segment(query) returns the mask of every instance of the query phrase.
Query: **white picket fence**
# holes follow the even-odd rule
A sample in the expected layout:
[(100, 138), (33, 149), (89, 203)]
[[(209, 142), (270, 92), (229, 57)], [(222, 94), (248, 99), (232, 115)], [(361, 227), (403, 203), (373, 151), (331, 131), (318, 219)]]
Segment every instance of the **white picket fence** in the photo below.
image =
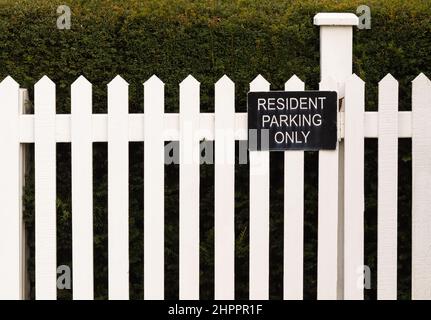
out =
[[(127, 299), (129, 295), (128, 222), (128, 143), (144, 141), (144, 299), (164, 299), (164, 141), (180, 141), (179, 227), (179, 299), (199, 299), (199, 144), (202, 139), (215, 141), (215, 286), (215, 299), (234, 299), (235, 220), (234, 197), (235, 140), (247, 140), (247, 114), (235, 112), (235, 85), (226, 75), (215, 84), (215, 113), (200, 113), (200, 90), (198, 81), (190, 75), (180, 85), (180, 110), (178, 114), (164, 112), (164, 83), (154, 75), (144, 83), (144, 114), (128, 114), (128, 84), (119, 75), (108, 84), (108, 114), (92, 114), (92, 85), (82, 76), (71, 85), (71, 114), (56, 114), (55, 84), (46, 75), (34, 86), (34, 114), (23, 114), (24, 95), (17, 82), (8, 76), (0, 85), (0, 299), (23, 299), (23, 277), (26, 268), (23, 253), (22, 199), (24, 144), (34, 143), (35, 167), (35, 291), (37, 299), (56, 299), (56, 142), (72, 143), (72, 242), (73, 298), (92, 299), (94, 295), (93, 243), (92, 142), (108, 142), (108, 290), (110, 299)], [(321, 90), (338, 90), (340, 101), (338, 120), (339, 142), (336, 151), (319, 151), (318, 204), (318, 260), (317, 299), (362, 299), (365, 291), (360, 285), (364, 261), (364, 138), (378, 138), (378, 263), (377, 286), (379, 299), (397, 299), (397, 174), (398, 138), (412, 138), (413, 175), (412, 190), (412, 299), (431, 299), (431, 145), (431, 81), (421, 73), (412, 83), (412, 111), (398, 112), (398, 82), (389, 74), (379, 82), (378, 112), (365, 112), (364, 82), (351, 72), (352, 58), (352, 26), (357, 25), (357, 17), (352, 14), (331, 14), (317, 14), (313, 22), (321, 27)], [(249, 153), (250, 196), (249, 299), (269, 299), (269, 151), (253, 151)], [(284, 299), (303, 299), (304, 151), (285, 151), (284, 181)], [(271, 86), (261, 75), (250, 83), (250, 91), (269, 91)], [(294, 75), (285, 85), (285, 90), (304, 90), (304, 83)]]
[[(234, 299), (234, 176), (235, 140), (247, 140), (247, 114), (235, 112), (235, 84), (225, 75), (215, 85), (215, 113), (199, 113), (199, 82), (190, 75), (180, 85), (180, 114), (164, 113), (164, 83), (154, 75), (144, 83), (144, 114), (128, 114), (128, 83), (118, 76), (108, 84), (108, 114), (92, 114), (92, 86), (82, 75), (71, 86), (71, 114), (55, 114), (55, 85), (46, 75), (35, 86), (34, 114), (22, 114), (22, 96), (18, 83), (9, 76), (0, 83), (0, 226), (0, 298), (19, 298), (22, 284), (21, 251), (21, 182), (22, 178), (20, 146), (26, 143), (35, 143), (35, 171), (36, 299), (56, 299), (56, 143), (69, 142), (72, 146), (72, 207), (73, 295), (75, 299), (93, 299), (92, 142), (108, 142), (108, 213), (109, 299), (125, 299), (129, 298), (128, 221), (128, 144), (132, 141), (144, 141), (144, 294), (146, 299), (164, 299), (164, 141), (178, 140), (180, 144), (180, 235), (179, 286), (181, 299), (199, 299), (199, 144), (202, 139), (215, 140), (215, 299)], [(412, 111), (398, 112), (398, 83), (389, 73), (379, 84), (379, 112), (365, 112), (364, 82), (354, 74), (345, 82), (344, 111), (339, 112), (339, 134), (344, 143), (344, 248), (344, 252), (339, 252), (338, 226), (339, 194), (338, 178), (340, 174), (338, 151), (319, 151), (318, 217), (318, 299), (334, 299), (338, 297), (340, 279), (343, 279), (344, 299), (363, 299), (363, 288), (359, 286), (364, 260), (364, 138), (378, 138), (378, 298), (395, 300), (397, 293), (397, 138), (412, 138), (413, 179), (412, 286), (413, 298), (430, 298), (431, 284), (431, 160), (431, 135), (428, 126), (431, 121), (431, 81), (422, 73), (412, 83)], [(286, 151), (284, 182), (284, 299), (301, 299), (303, 292), (303, 211), (304, 151)], [(269, 151), (252, 151), (250, 158), (250, 299), (267, 299), (269, 292)], [(249, 84), (252, 91), (269, 91), (271, 86), (261, 75)], [(304, 90), (304, 83), (294, 75), (285, 85), (285, 90)], [(327, 90), (336, 89), (336, 83), (330, 79), (321, 83), (320, 88)], [(338, 270), (340, 253), (344, 258), (343, 275)]]

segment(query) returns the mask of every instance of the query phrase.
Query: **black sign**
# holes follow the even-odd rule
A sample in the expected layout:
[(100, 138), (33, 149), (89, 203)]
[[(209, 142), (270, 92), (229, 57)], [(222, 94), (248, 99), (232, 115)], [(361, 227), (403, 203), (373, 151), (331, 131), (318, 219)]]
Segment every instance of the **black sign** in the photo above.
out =
[(308, 150), (335, 149), (337, 140), (337, 93), (332, 91), (271, 91), (267, 92), (248, 92), (248, 138), (249, 150)]

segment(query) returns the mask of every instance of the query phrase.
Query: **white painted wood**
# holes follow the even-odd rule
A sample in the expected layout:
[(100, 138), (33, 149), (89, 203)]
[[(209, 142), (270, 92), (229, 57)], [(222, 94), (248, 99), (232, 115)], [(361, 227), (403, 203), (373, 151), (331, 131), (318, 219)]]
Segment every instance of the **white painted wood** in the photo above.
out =
[(180, 103), (179, 126), (180, 131), (179, 144), (180, 145), (179, 194), (180, 201), (179, 208), (179, 298), (183, 300), (194, 300), (199, 299), (199, 278), (200, 274), (199, 261), (199, 195), (200, 175), (199, 160), (200, 162), (199, 143), (199, 137), (196, 132), (199, 127), (200, 92), (200, 83), (190, 75), (180, 83)]
[(357, 75), (353, 74), (346, 82), (345, 87), (345, 128), (344, 149), (345, 153), (344, 164), (344, 276), (344, 299), (349, 300), (363, 300), (364, 296), (364, 291), (362, 279), (364, 263), (364, 150), (364, 115), (365, 103), (364, 90), (365, 88), (364, 83)]
[(412, 195), (412, 299), (416, 299), (427, 300), (431, 299), (431, 214), (431, 188), (430, 184), (431, 180), (431, 133), (430, 129), (431, 115), (431, 81), (422, 73), (412, 81), (412, 164), (413, 168)]
[[(303, 259), (304, 237), (304, 151), (296, 150), (284, 151), (284, 272), (284, 300), (299, 300), (303, 299)], [(304, 83), (294, 74), (285, 84), (285, 91), (303, 91), (305, 87)]]
[(235, 198), (235, 139), (234, 135), (235, 123), (235, 85), (225, 74), (215, 85), (215, 188), (215, 225), (214, 229), (215, 235), (215, 299), (232, 300), (235, 298), (235, 263), (235, 219), (234, 212), (235, 206), (234, 202)]
[(129, 299), (129, 255), (128, 212), (129, 208), (128, 181), (129, 168), (128, 145), (128, 83), (121, 76), (116, 76), (108, 85), (108, 198), (108, 289), (109, 299), (114, 300)]
[(315, 25), (321, 26), (325, 25), (332, 26), (354, 26), (358, 25), (359, 21), (358, 17), (354, 14), (353, 13), (331, 12), (323, 12), (315, 15), (313, 20)]
[(21, 174), (20, 159), (19, 125), (20, 99), (19, 84), (9, 76), (0, 82), (0, 147), (1, 153), (0, 178), (0, 292), (0, 299), (16, 300), (22, 298), (21, 285), (21, 254), (21, 214), (20, 197), (21, 193), (20, 182)]
[[(344, 98), (345, 84), (346, 79), (351, 76), (352, 70), (353, 26), (358, 23), (358, 18), (350, 13), (319, 13), (314, 18), (314, 24), (319, 25), (320, 31), (320, 70), (321, 80), (332, 78), (337, 85), (333, 88), (337, 90), (339, 99)], [(338, 169), (331, 168), (338, 172), (338, 188), (335, 190), (338, 194), (338, 207), (336, 210), (338, 216), (337, 220), (338, 228), (338, 249), (336, 253), (338, 263), (336, 297), (331, 293), (328, 297), (342, 299), (344, 294), (343, 274), (344, 266), (344, 252), (343, 248), (344, 228), (343, 224), (344, 218), (344, 193), (344, 165), (344, 142), (340, 140), (338, 146)], [(339, 110), (343, 112), (343, 104), (342, 100)], [(326, 158), (328, 152), (324, 152), (323, 158)], [(327, 281), (334, 281), (330, 277)], [(334, 157), (335, 162), (335, 155), (331, 155)]]
[[(399, 138), (411, 138), (412, 134), (412, 115), (410, 111), (398, 111), (397, 117), (398, 121), (398, 130), (397, 134)], [(364, 135), (367, 138), (378, 138), (378, 112), (365, 112)]]
[(56, 267), (56, 166), (56, 154), (55, 127), (56, 101), (55, 84), (46, 76), (45, 76), (35, 84), (34, 130), (35, 142), (35, 291), (36, 299), (41, 300), (47, 300), (56, 299)]
[(73, 283), (73, 299), (78, 300), (90, 300), (94, 298), (93, 251), (93, 171), (92, 134), (92, 85), (85, 77), (81, 76), (71, 85), (71, 132), (72, 196), (72, 261)]
[(329, 77), (333, 78), (337, 85), (340, 98), (344, 97), (344, 84), (346, 80), (352, 73), (352, 58), (353, 36), (352, 24), (342, 25), (328, 25), (322, 24), (320, 27), (320, 60), (321, 80), (327, 79)]
[[(93, 114), (92, 117), (92, 142), (107, 142), (107, 114)], [(129, 114), (129, 142), (135, 142), (144, 141), (144, 114)], [(163, 137), (164, 141), (178, 140), (179, 136), (179, 114), (173, 113), (166, 113), (163, 120), (164, 126)], [(214, 132), (215, 117), (215, 113), (200, 113), (199, 118), (199, 130), (201, 139), (214, 140), (215, 136)], [(34, 143), (34, 115), (28, 114), (20, 115), (20, 143)], [(56, 142), (71, 142), (70, 128), (71, 116), (67, 114), (60, 114), (56, 116)], [(364, 114), (364, 134), (365, 138), (378, 138), (378, 112), (369, 111)], [(411, 138), (411, 111), (398, 111), (398, 138)], [(235, 131), (234, 129), (235, 140), (247, 140), (247, 113), (235, 113)], [(341, 122), (340, 137), (344, 139), (344, 124)], [(342, 120), (344, 117), (344, 111), (340, 111), (340, 116)]]
[[(250, 230), (249, 245), (249, 257), (250, 261), (249, 266), (249, 296), (250, 300), (265, 300), (269, 298), (269, 189), (269, 151), (249, 151), (249, 157), (250, 179), (250, 190), (249, 199), (250, 207), (249, 211), (250, 217), (249, 226)], [(259, 74), (250, 84), (250, 91), (270, 91), (270, 83)]]
[(145, 141), (144, 146), (144, 299), (159, 300), (164, 298), (164, 143), (162, 134), (163, 126), (164, 100), (164, 83), (156, 76), (154, 75), (144, 83), (144, 110), (145, 114), (144, 123), (144, 137)]
[[(83, 91), (72, 87), (72, 110), (72, 115), (55, 115), (55, 85), (45, 77), (36, 86), (36, 115), (16, 115), (19, 126), (14, 127), (21, 142), (35, 142), (36, 168), (36, 227), (49, 232), (37, 233), (36, 264), (36, 292), (39, 299), (55, 299), (55, 142), (72, 142), (72, 167), (84, 168), (72, 171), (73, 179), (81, 182), (73, 183), (73, 224), (86, 225), (86, 229), (74, 227), (80, 233), (73, 236), (75, 246), (88, 248), (74, 257), (74, 290), (83, 284), (83, 291), (75, 290), (73, 295), (91, 298), (88, 279), (93, 276), (77, 269), (90, 269), (89, 227), (89, 216), (82, 213), (92, 208), (89, 204), (91, 191), (85, 192), (89, 185), (88, 155), (93, 141), (109, 141), (109, 151), (111, 180), (121, 183), (110, 183), (110, 192), (116, 200), (110, 200), (109, 207), (116, 206), (123, 210), (111, 210), (109, 217), (123, 223), (110, 223), (110, 298), (128, 298), (128, 251), (114, 246), (111, 240), (128, 248), (128, 178), (128, 141), (147, 141), (146, 148), (156, 149), (155, 138), (159, 147), (168, 136), (180, 138), (184, 147), (182, 186), (182, 213), (182, 252), (193, 260), (181, 259), (183, 276), (182, 297), (196, 299), (199, 295), (199, 166), (187, 161), (199, 158), (189, 150), (199, 146), (198, 140), (204, 138), (219, 141), (221, 134), (217, 129), (233, 128), (233, 137), (225, 144), (232, 146), (233, 140), (246, 138), (247, 116), (243, 113), (226, 113), (227, 102), (234, 104), (233, 94), (226, 81), (218, 83), (216, 89), (216, 113), (199, 113), (199, 84), (183, 89), (182, 108), (198, 107), (186, 115), (157, 113), (129, 114), (115, 106), (127, 105), (127, 84), (120, 90), (111, 90), (109, 115), (91, 115), (91, 86)], [(344, 124), (340, 131), (346, 142), (344, 218), (344, 281), (343, 286), (345, 299), (362, 299), (363, 291), (355, 286), (360, 275), (353, 267), (363, 260), (360, 256), (363, 243), (361, 208), (363, 192), (359, 183), (361, 170), (352, 169), (364, 166), (359, 155), (363, 150), (363, 137), (379, 137), (379, 250), (378, 291), (379, 299), (396, 299), (396, 182), (387, 182), (396, 180), (397, 137), (413, 137), (413, 293), (414, 298), (427, 297), (429, 280), (426, 273), (431, 261), (424, 245), (429, 242), (427, 213), (429, 207), (426, 181), (430, 175), (427, 156), (429, 144), (424, 122), (427, 116), (424, 110), (429, 104), (429, 80), (421, 74), (414, 82), (413, 97), (414, 112), (397, 112), (397, 87), (386, 76), (380, 84), (379, 112), (361, 112), (363, 121), (358, 120), (363, 91), (358, 90), (358, 84), (347, 84), (345, 95), (346, 111), (340, 113)], [(250, 299), (268, 298), (269, 214), (269, 156), (264, 152), (251, 152), (250, 158)], [(340, 187), (335, 186), (334, 172), (340, 177), (340, 170), (331, 151), (321, 151), (319, 157), (319, 224), (318, 299), (331, 299), (339, 296), (334, 286), (340, 283), (340, 275), (330, 267), (341, 253), (334, 243), (338, 241), (335, 226), (341, 222), (334, 214), (338, 209), (334, 197)], [(216, 289), (216, 297), (231, 299), (234, 291), (232, 247), (234, 214), (230, 214), (231, 202), (233, 184), (225, 182), (232, 178), (234, 165), (224, 162), (220, 154), (216, 156)], [(298, 214), (291, 218), (289, 213), (300, 212), (301, 201), (289, 202), (289, 193), (301, 193), (288, 183), (294, 178), (301, 179), (301, 169), (285, 172), (285, 295), (285, 299), (300, 299), (302, 294), (302, 243), (293, 241), (288, 238), (302, 239), (302, 228), (294, 228), (289, 220), (302, 224)], [(152, 215), (145, 218), (147, 228), (145, 246), (151, 246), (144, 252), (153, 258), (145, 258), (145, 268), (153, 268), (155, 277), (146, 271), (145, 291), (146, 298), (163, 299), (163, 268), (155, 268), (163, 264), (163, 238), (157, 230), (163, 230), (163, 217)], [(160, 202), (160, 188), (144, 188), (153, 195), (145, 195), (147, 205), (155, 209)], [(285, 154), (285, 161), (299, 167), (299, 152), (290, 152)], [(148, 166), (146, 176), (161, 174), (154, 166)], [(255, 86), (257, 90), (266, 90), (265, 83), (261, 78)], [(162, 134), (152, 139), (153, 127), (161, 128)], [(155, 159), (155, 152), (150, 152), (145, 164)], [(127, 174), (117, 174), (117, 169), (125, 165)], [(228, 231), (220, 227), (218, 221), (231, 225)], [(118, 277), (111, 274), (116, 269), (122, 277), (121, 285)], [(184, 221), (191, 221), (198, 226), (191, 229)], [(7, 99), (0, 99), (0, 113), (4, 111), (2, 107)], [(149, 89), (146, 99), (157, 93)], [(322, 89), (336, 86), (322, 83)], [(144, 216), (156, 211), (145, 209)], [(120, 289), (114, 291), (111, 279)], [(122, 251), (121, 258), (111, 258)], [(158, 245), (150, 245), (158, 237)], [(7, 129), (8, 137), (15, 131)], [(193, 186), (188, 180), (198, 181)], [(12, 204), (13, 196), (6, 199)], [(362, 141), (359, 148), (355, 141)], [(152, 106), (156, 101), (144, 104)], [(86, 104), (90, 109), (82, 109)], [(126, 199), (126, 204), (118, 199)]]
[[(317, 298), (325, 300), (337, 299), (337, 287), (338, 281), (337, 277), (338, 259), (338, 212), (339, 208), (338, 197), (339, 188), (338, 184), (339, 174), (339, 165), (338, 142), (336, 150), (323, 150), (319, 151), (318, 179), (318, 242), (317, 287)], [(320, 90), (337, 90), (337, 85), (332, 78), (327, 78), (320, 83)]]
[(398, 158), (398, 82), (389, 73), (379, 82), (378, 131), (378, 221), (377, 225), (378, 229), (377, 278), (377, 297), (381, 300), (397, 300), (397, 214)]

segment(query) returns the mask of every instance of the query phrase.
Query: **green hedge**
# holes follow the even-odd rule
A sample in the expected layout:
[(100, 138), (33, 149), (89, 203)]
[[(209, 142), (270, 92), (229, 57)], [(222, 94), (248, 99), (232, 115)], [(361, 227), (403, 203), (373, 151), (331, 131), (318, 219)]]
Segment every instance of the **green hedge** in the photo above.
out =
[[(354, 71), (367, 82), (367, 110), (375, 110), (377, 103), (377, 83), (389, 71), (400, 81), (400, 109), (410, 109), (410, 82), (420, 71), (431, 75), (431, 2), (421, 0), (351, 1), (276, 0), (196, 1), (187, 0), (67, 1), (72, 11), (72, 29), (59, 31), (56, 27), (56, 9), (63, 1), (45, 1), (3, 0), (0, 4), (0, 77), (12, 76), (32, 93), (33, 84), (46, 73), (57, 85), (57, 112), (70, 113), (70, 84), (82, 73), (93, 83), (95, 112), (106, 112), (106, 84), (119, 73), (130, 83), (130, 112), (141, 112), (143, 108), (142, 83), (155, 73), (166, 83), (166, 112), (178, 111), (178, 84), (191, 72), (201, 83), (201, 111), (213, 111), (213, 84), (225, 73), (236, 83), (237, 111), (245, 111), (248, 83), (259, 73), (271, 82), (273, 89), (281, 89), (285, 81), (295, 73), (306, 82), (307, 88), (317, 88), (319, 77), (319, 32), (312, 22), (314, 14), (324, 11), (355, 12), (358, 4), (370, 5), (372, 16), (372, 30), (354, 30)], [(142, 298), (143, 203), (142, 176), (142, 144), (130, 144), (130, 214), (131, 298)], [(106, 144), (95, 144), (95, 206), (94, 211), (95, 233), (95, 274), (96, 298), (107, 298), (107, 226), (106, 195), (107, 187)], [(410, 298), (410, 194), (410, 142), (400, 140), (399, 207), (399, 298)], [(315, 298), (316, 288), (317, 154), (310, 153), (306, 155), (305, 248), (305, 298)], [(201, 294), (203, 298), (213, 298), (213, 166), (203, 165), (201, 172), (201, 271)], [(283, 187), (280, 178), (284, 162), (279, 155), (271, 154), (271, 298), (282, 298), (282, 207)], [(167, 169), (166, 234), (166, 296), (175, 299), (178, 294), (178, 167), (170, 165)], [(70, 145), (58, 144), (57, 209), (58, 225), (58, 265), (71, 263)], [(238, 298), (248, 298), (248, 186), (247, 165), (237, 166), (236, 209), (237, 242), (236, 247), (236, 293)], [(376, 155), (376, 142), (371, 140), (366, 143), (366, 262), (372, 269), (372, 289), (366, 291), (367, 298), (375, 298), (376, 274)], [(31, 168), (25, 194), (25, 217), (29, 234), (32, 293), (34, 295), (34, 195), (33, 172)], [(59, 291), (59, 298), (70, 298), (70, 291)]]

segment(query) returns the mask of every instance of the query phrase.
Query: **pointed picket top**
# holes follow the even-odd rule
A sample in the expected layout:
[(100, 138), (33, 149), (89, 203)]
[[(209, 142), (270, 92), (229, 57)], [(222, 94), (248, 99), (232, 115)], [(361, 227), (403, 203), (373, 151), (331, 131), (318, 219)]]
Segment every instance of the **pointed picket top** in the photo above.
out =
[(346, 79), (344, 93), (345, 91), (345, 103), (343, 107), (349, 114), (357, 115), (357, 112), (363, 111), (364, 107), (364, 97), (365, 83), (360, 77), (355, 74), (352, 74)]
[(110, 87), (112, 85), (124, 86), (128, 86), (129, 84), (126, 80), (119, 75), (118, 75), (108, 83), (108, 87)]
[(269, 91), (270, 89), (270, 84), (260, 73), (250, 84), (250, 91)]
[(192, 75), (188, 75), (180, 84), (180, 114), (184, 115), (185, 114), (198, 114), (200, 110), (200, 82), (195, 79)]
[(225, 73), (215, 84), (216, 87), (230, 87), (234, 86), (234, 83)]
[(13, 114), (17, 116), (18, 112), (22, 112), (20, 107), (19, 100), (19, 85), (12, 77), (8, 76), (0, 82), (0, 113), (2, 114), (0, 117), (6, 117), (2, 119), (8, 122), (9, 116)]
[(427, 86), (425, 85), (430, 85), (431, 83), (430, 79), (423, 73), (421, 72), (412, 82), (413, 84), (422, 85)]
[(90, 87), (92, 86), (91, 82), (90, 82), (82, 75), (80, 75), (72, 84), (71, 86), (74, 87), (80, 87), (78, 86), (85, 87)]
[(389, 73), (379, 81), (379, 85), (381, 83), (385, 84), (383, 83), (390, 83), (399, 82)]
[(0, 83), (0, 88), (18, 89), (19, 88), (19, 84), (10, 76), (8, 75), (7, 77), (3, 79)]
[(235, 84), (227, 75), (223, 75), (215, 84), (215, 114), (219, 114), (228, 112), (233, 113), (235, 112)]
[(345, 102), (344, 107), (346, 112), (350, 114), (357, 115), (357, 112), (363, 111), (364, 105), (364, 97), (365, 83), (360, 77), (355, 74), (351, 74), (346, 80), (345, 85)]
[(431, 81), (424, 73), (420, 73), (412, 82), (412, 111), (414, 111), (414, 114), (419, 114), (416, 112), (421, 112), (420, 110), (430, 109), (431, 105)]
[(336, 81), (331, 77), (326, 77), (326, 78), (321, 80), (319, 84), (319, 89), (322, 90), (338, 91), (338, 85)]
[(72, 83), (71, 88), (71, 111), (73, 115), (75, 113), (80, 114), (92, 114), (92, 85), (85, 77), (81, 75)]
[(235, 86), (234, 82), (226, 75), (223, 75), (215, 84), (216, 95), (217, 94), (222, 95), (224, 96), (232, 94), (234, 94)]
[(143, 83), (144, 87), (157, 87), (162, 86), (163, 88), (165, 84), (164, 83), (161, 79), (154, 74), (147, 80)]
[[(384, 99), (381, 101), (385, 101), (385, 99), (390, 99), (390, 101), (392, 101), (391, 97), (394, 92), (398, 93), (398, 81), (389, 73), (382, 79), (381, 79), (378, 85), (379, 91), (379, 99)], [(389, 107), (394, 107), (394, 106), (398, 109), (398, 105), (392, 105)], [(385, 108), (381, 102), (382, 106), (378, 106), (381, 107)]]
[(45, 75), (34, 85), (34, 112), (36, 118), (40, 117), (43, 118), (49, 114), (52, 118), (56, 111), (56, 86), (54, 82), (50, 78)]
[(295, 75), (293, 75), (289, 80), (285, 82), (285, 90), (288, 91), (292, 91), (296, 90), (303, 91), (305, 87), (305, 83), (298, 77)]
[(44, 99), (43, 95), (47, 93), (46, 92), (54, 93), (55, 95), (55, 83), (47, 76), (43, 76), (34, 86), (35, 90), (36, 90), (35, 94), (40, 91), (41, 92), (46, 91), (45, 93), (41, 95), (41, 98)]
[(128, 87), (129, 85), (121, 76), (117, 75), (112, 81), (108, 83), (108, 114), (114, 115), (123, 115), (128, 113)]
[(162, 115), (164, 112), (164, 88), (165, 84), (156, 75), (152, 75), (148, 80), (143, 83), (144, 87), (144, 112), (148, 115)]
[(180, 83), (180, 87), (189, 86), (191, 87), (196, 86), (200, 86), (200, 82), (190, 74)]
[(35, 84), (35, 88), (48, 88), (55, 87), (55, 83), (47, 76), (45, 75)]

